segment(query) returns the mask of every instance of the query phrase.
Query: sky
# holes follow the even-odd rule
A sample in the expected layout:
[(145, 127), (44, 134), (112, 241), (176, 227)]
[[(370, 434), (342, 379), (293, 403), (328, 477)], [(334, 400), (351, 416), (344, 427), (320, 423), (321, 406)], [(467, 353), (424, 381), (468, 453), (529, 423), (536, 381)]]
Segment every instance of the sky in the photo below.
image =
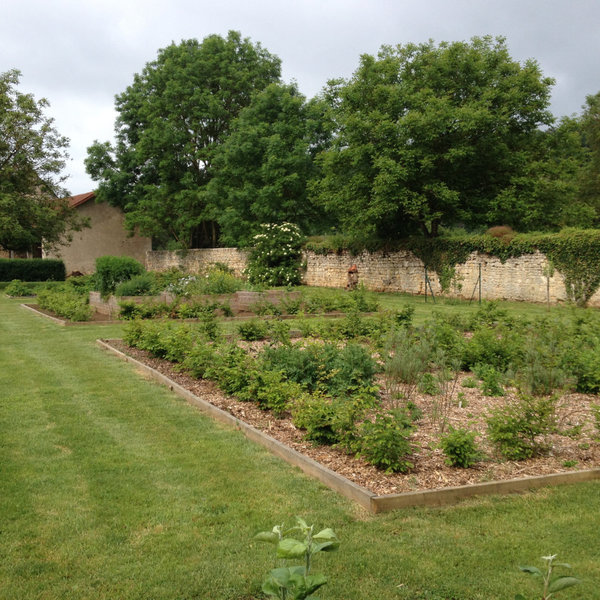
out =
[(319, 93), (329, 79), (353, 75), (361, 54), (376, 54), (381, 45), (468, 40), (475, 36), (504, 36), (513, 60), (536, 59), (544, 75), (555, 78), (551, 109), (556, 118), (580, 113), (587, 95), (600, 92), (600, 0), (211, 0), (3, 0), (0, 16), (0, 73), (17, 68), (22, 74), (18, 91), (49, 100), (47, 115), (54, 118), (57, 131), (70, 139), (70, 159), (64, 174), (70, 175), (65, 185), (73, 195), (94, 190), (95, 184), (85, 172), (84, 159), (93, 140), (113, 141), (115, 115), (114, 96), (123, 92), (147, 63), (155, 59), (159, 49), (192, 37), (201, 40), (210, 34), (226, 35), (229, 30), (236, 30), (281, 58), (283, 81), (296, 81), (301, 92), (309, 98)]

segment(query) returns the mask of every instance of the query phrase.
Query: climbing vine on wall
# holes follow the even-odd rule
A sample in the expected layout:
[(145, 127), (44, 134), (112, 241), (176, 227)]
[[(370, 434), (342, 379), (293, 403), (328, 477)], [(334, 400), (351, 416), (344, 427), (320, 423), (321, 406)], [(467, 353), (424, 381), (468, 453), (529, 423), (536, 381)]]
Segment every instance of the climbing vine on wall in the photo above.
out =
[(600, 229), (581, 230), (577, 229), (565, 229), (558, 233), (541, 233), (515, 234), (511, 236), (497, 237), (488, 234), (478, 235), (470, 235), (466, 234), (435, 238), (413, 237), (397, 241), (393, 243), (373, 242), (367, 246), (359, 247), (354, 243), (339, 236), (329, 239), (321, 238), (307, 242), (306, 249), (321, 254), (350, 250), (354, 255), (363, 252), (408, 250), (420, 259), (429, 270), (436, 271), (443, 291), (447, 290), (453, 280), (456, 266), (465, 262), (473, 251), (494, 256), (504, 262), (510, 258), (515, 258), (538, 251), (544, 254), (559, 272), (563, 275), (568, 298), (579, 306), (585, 306), (594, 293), (600, 288)]

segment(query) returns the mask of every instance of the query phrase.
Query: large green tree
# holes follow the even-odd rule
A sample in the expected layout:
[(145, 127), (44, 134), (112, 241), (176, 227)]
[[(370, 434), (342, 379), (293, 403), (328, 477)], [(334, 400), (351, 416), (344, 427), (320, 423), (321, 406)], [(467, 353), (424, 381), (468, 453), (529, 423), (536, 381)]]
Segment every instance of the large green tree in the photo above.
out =
[(578, 120), (584, 148), (589, 152), (589, 160), (582, 170), (580, 184), (580, 195), (583, 202), (594, 210), (594, 226), (600, 226), (600, 91), (594, 95), (589, 95), (583, 108), (583, 113)]
[[(133, 83), (116, 100), (116, 145), (96, 142), (88, 150), (86, 165), (89, 174), (99, 183), (98, 197), (125, 209), (127, 225), (164, 242), (171, 240), (181, 247), (193, 247), (199, 232), (212, 220), (207, 212), (206, 187), (213, 175), (214, 154), (228, 135), (232, 121), (250, 102), (252, 95), (272, 82), (280, 80), (280, 60), (238, 33), (231, 31), (226, 38), (213, 34), (202, 41), (188, 40), (160, 50), (156, 60), (147, 64), (141, 74), (135, 75)], [(212, 223), (212, 230), (203, 232), (215, 243), (216, 231)]]
[(53, 125), (53, 120), (43, 114), (49, 103), (44, 99), (37, 100), (30, 94), (24, 94), (18, 90), (20, 73), (17, 69), (0, 74), (0, 248), (12, 251), (29, 251), (43, 242), (48, 247), (67, 241), (71, 230), (80, 229), (83, 223), (69, 206), (63, 184), (66, 178), (62, 173), (67, 157), (68, 139), (58, 134)]
[(233, 124), (231, 132), (215, 159), (215, 176), (210, 185), (210, 196), (215, 218), (220, 223), (223, 243), (243, 246), (251, 244), (253, 235), (259, 232), (260, 224), (292, 222), (300, 226), (305, 233), (310, 233), (323, 224), (324, 214), (307, 199), (307, 183), (314, 173), (313, 157), (326, 139), (327, 129), (324, 125), (322, 101), (314, 100), (307, 103), (295, 85), (272, 84), (255, 96), (249, 106), (243, 110)]
[(468, 225), (489, 224), (491, 202), (527, 168), (540, 126), (552, 124), (553, 118), (548, 109), (552, 79), (543, 77), (536, 62), (531, 60), (521, 64), (510, 57), (504, 39), (485, 37), (462, 42), (383, 47), (377, 57), (362, 55), (358, 69), (349, 81), (334, 83), (328, 93), (337, 109), (338, 129), (334, 147), (320, 156), (324, 175), (313, 188), (313, 193), (324, 206), (340, 216), (344, 229), (356, 236), (394, 237), (419, 229), (428, 236), (437, 236), (440, 225), (464, 224)]

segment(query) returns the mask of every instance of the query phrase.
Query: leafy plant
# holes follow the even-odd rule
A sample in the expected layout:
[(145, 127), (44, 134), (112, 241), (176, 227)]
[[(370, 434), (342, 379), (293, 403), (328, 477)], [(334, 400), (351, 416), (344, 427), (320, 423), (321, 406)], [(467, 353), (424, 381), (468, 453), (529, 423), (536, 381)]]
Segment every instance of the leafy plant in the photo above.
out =
[(236, 327), (241, 338), (246, 341), (256, 341), (265, 339), (268, 334), (268, 330), (266, 322), (258, 319), (252, 319), (241, 323)]
[(5, 291), (6, 295), (13, 297), (21, 297), (33, 295), (30, 286), (18, 279), (14, 279), (6, 286)]
[(486, 396), (504, 396), (504, 389), (502, 385), (503, 376), (497, 369), (490, 365), (486, 364), (478, 364), (473, 367), (474, 372), (481, 380), (481, 391)]
[[(312, 593), (327, 583), (327, 578), (321, 574), (310, 575), (313, 557), (318, 553), (336, 551), (339, 547), (339, 541), (333, 530), (329, 527), (313, 534), (314, 526), (309, 526), (302, 518), (296, 517), (297, 526), (285, 530), (283, 525), (277, 525), (270, 531), (261, 532), (256, 535), (255, 539), (276, 545), (276, 555), (279, 560), (302, 560), (303, 564), (298, 566), (284, 567), (273, 569), (263, 583), (262, 590), (267, 596), (284, 600), (303, 600), (313, 597)], [(300, 540), (289, 536), (299, 534)]]
[(406, 472), (414, 466), (410, 459), (412, 449), (409, 438), (415, 428), (410, 417), (405, 410), (397, 409), (388, 413), (378, 413), (374, 421), (367, 420), (360, 426), (358, 445), (359, 449), (358, 454), (368, 462), (387, 473)]
[(65, 286), (60, 289), (47, 289), (39, 291), (37, 297), (38, 305), (42, 308), (51, 311), (57, 315), (74, 322), (83, 321), (88, 321), (91, 319), (93, 312), (86, 297), (81, 295), (71, 288)]
[(470, 431), (460, 428), (458, 429), (450, 428), (449, 432), (441, 438), (441, 445), (446, 457), (446, 463), (452, 466), (463, 468), (471, 467), (474, 464), (481, 458), (481, 453), (478, 448), (475, 439), (477, 435), (476, 432)]
[(117, 285), (114, 292), (115, 296), (141, 296), (154, 294), (156, 287), (156, 281), (153, 273), (147, 272), (135, 276), (128, 280), (122, 282)]
[[(546, 563), (546, 569), (545, 573), (535, 566), (519, 566), (520, 570), (542, 580), (542, 600), (549, 600), (555, 593), (573, 586), (579, 584), (580, 580), (574, 577), (565, 575), (555, 575), (554, 570), (557, 566), (566, 569), (571, 569), (570, 565), (566, 563), (559, 563), (553, 562), (557, 555), (541, 557)], [(515, 594), (515, 600), (528, 600), (521, 594)]]
[(137, 261), (131, 257), (121, 256), (104, 256), (96, 259), (96, 271), (100, 293), (104, 297), (114, 293), (116, 287), (119, 283), (129, 280), (133, 277), (144, 273), (144, 267)]
[(544, 441), (544, 437), (556, 430), (556, 398), (537, 398), (525, 395), (521, 395), (518, 401), (494, 410), (486, 419), (489, 438), (505, 459), (512, 460), (523, 460), (542, 453), (548, 449)]

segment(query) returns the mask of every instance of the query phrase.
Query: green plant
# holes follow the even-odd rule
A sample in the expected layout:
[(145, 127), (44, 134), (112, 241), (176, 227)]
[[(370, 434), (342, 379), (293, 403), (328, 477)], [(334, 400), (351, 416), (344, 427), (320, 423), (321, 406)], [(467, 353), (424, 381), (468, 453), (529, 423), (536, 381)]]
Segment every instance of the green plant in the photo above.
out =
[(149, 272), (134, 276), (130, 280), (123, 281), (116, 286), (114, 293), (114, 295), (119, 297), (124, 296), (136, 296), (153, 295), (156, 287), (156, 280), (154, 274)]
[(577, 460), (565, 460), (562, 462), (562, 466), (566, 468), (572, 468), (576, 466), (577, 466), (578, 462)]
[(300, 283), (300, 263), (303, 238), (299, 228), (295, 224), (289, 223), (261, 225), (262, 232), (254, 237), (254, 247), (250, 253), (246, 273), (250, 282), (254, 284), (261, 284), (271, 286), (285, 286), (296, 285)]
[(267, 330), (272, 344), (280, 344), (288, 346), (291, 345), (290, 330), (290, 324), (282, 319), (273, 319), (267, 323)]
[(434, 396), (440, 393), (440, 389), (438, 380), (432, 372), (426, 372), (421, 375), (418, 385), (418, 389), (420, 393)]
[[(281, 567), (272, 570), (263, 583), (262, 590), (267, 596), (284, 600), (302, 600), (313, 598), (312, 593), (327, 583), (327, 578), (320, 574), (310, 575), (313, 556), (320, 552), (329, 552), (336, 551), (339, 547), (339, 541), (333, 530), (329, 527), (313, 534), (314, 526), (309, 526), (302, 518), (296, 517), (297, 526), (285, 530), (283, 525), (277, 525), (270, 531), (261, 532), (256, 535), (255, 539), (276, 545), (276, 555), (278, 559), (287, 560), (302, 560), (303, 564), (299, 566)], [(300, 533), (300, 539), (293, 538), (288, 536)]]
[(134, 276), (141, 275), (144, 271), (144, 267), (137, 261), (131, 257), (121, 256), (104, 256), (96, 259), (96, 272), (98, 280), (98, 285), (100, 293), (104, 297), (114, 293), (116, 286), (122, 282), (129, 280)]
[(523, 460), (545, 452), (548, 448), (544, 437), (556, 430), (556, 397), (537, 398), (521, 394), (517, 401), (495, 410), (486, 418), (488, 434), (491, 441), (503, 457), (509, 460)]
[(413, 422), (405, 410), (397, 409), (387, 413), (378, 413), (374, 421), (367, 420), (359, 427), (358, 454), (368, 462), (387, 473), (406, 472), (414, 466), (410, 459), (412, 449), (409, 439), (414, 429)]
[(477, 381), (473, 378), (473, 377), (469, 376), (463, 379), (462, 384), (461, 382), (462, 387), (473, 389), (478, 387)]
[(10, 259), (0, 258), (0, 281), (5, 281), (9, 282), (15, 279), (27, 282), (44, 281), (64, 281), (66, 274), (64, 261), (55, 259)]
[[(571, 569), (570, 565), (566, 563), (555, 563), (554, 560), (557, 555), (541, 557), (546, 563), (546, 569), (545, 573), (535, 566), (519, 566), (520, 570), (542, 580), (543, 587), (541, 600), (549, 600), (555, 593), (573, 586), (579, 584), (580, 580), (574, 577), (565, 575), (555, 575), (554, 570), (557, 566), (566, 569)], [(521, 594), (516, 594), (514, 600), (526, 600), (525, 596)]]
[(209, 368), (213, 363), (215, 350), (213, 345), (199, 339), (194, 346), (186, 353), (180, 368), (184, 371), (188, 373), (193, 377), (200, 379), (204, 378)]
[(261, 409), (266, 410), (271, 410), (275, 416), (280, 416), (287, 410), (289, 405), (292, 400), (299, 397), (302, 393), (301, 387), (296, 383), (285, 380), (282, 373), (261, 368), (260, 362), (249, 372), (246, 386), (237, 393), (240, 400), (251, 401), (256, 402)]
[(265, 339), (268, 334), (268, 328), (265, 321), (257, 319), (252, 319), (240, 323), (237, 327), (238, 333), (243, 340), (248, 341), (256, 341)]
[(59, 289), (45, 289), (38, 292), (37, 299), (38, 305), (42, 308), (53, 312), (57, 315), (74, 322), (81, 321), (87, 321), (91, 319), (93, 312), (89, 305), (88, 299), (80, 295), (73, 289), (64, 286)]
[(504, 389), (502, 385), (503, 375), (491, 365), (481, 363), (474, 366), (473, 370), (477, 376), (481, 379), (481, 390), (484, 395), (489, 396), (504, 396)]
[(441, 438), (441, 445), (445, 455), (447, 464), (455, 467), (466, 468), (470, 467), (474, 464), (482, 457), (475, 441), (477, 435), (476, 432), (470, 431), (460, 428), (458, 429), (450, 428), (449, 432)]
[(14, 279), (8, 284), (4, 290), (7, 295), (13, 297), (21, 297), (28, 296), (32, 295), (31, 287), (27, 284), (18, 279)]
[(596, 436), (600, 438), (600, 404), (594, 404), (592, 405), (591, 406), (592, 414), (594, 419), (594, 423), (596, 430)]

